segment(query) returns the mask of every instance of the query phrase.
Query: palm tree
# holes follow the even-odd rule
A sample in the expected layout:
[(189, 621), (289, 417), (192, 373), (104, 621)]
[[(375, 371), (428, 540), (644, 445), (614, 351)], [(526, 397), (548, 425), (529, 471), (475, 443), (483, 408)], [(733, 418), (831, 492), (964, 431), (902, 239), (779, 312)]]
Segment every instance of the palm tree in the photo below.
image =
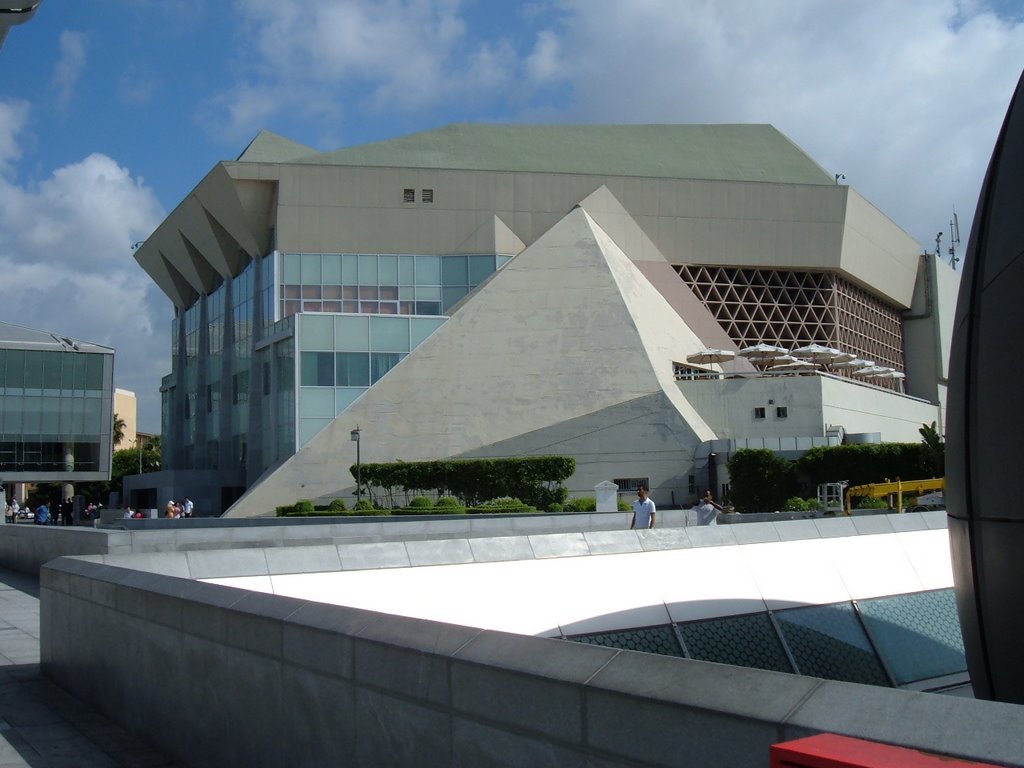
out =
[(126, 425), (125, 421), (115, 412), (113, 418), (113, 444), (116, 446), (124, 439), (124, 429)]

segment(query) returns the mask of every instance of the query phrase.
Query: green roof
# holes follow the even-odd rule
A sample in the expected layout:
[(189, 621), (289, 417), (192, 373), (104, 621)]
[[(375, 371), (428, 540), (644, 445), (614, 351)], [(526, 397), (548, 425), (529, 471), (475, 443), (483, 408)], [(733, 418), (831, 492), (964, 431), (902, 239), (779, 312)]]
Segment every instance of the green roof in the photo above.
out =
[(256, 162), (289, 162), (308, 155), (315, 154), (316, 150), (265, 130), (261, 130), (237, 159), (241, 161)]
[[(562, 125), (454, 124), (433, 130), (329, 152), (276, 160), (311, 164), (562, 173), (609, 176), (636, 176), (813, 184), (834, 184), (834, 177), (771, 125)], [(239, 160), (252, 160), (248, 149)]]

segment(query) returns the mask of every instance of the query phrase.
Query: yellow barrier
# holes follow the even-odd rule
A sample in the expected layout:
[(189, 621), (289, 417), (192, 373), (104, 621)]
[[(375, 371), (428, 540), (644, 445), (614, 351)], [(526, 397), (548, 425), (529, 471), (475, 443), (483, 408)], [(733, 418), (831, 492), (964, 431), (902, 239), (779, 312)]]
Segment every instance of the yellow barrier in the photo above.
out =
[(867, 496), (874, 498), (879, 498), (891, 495), (893, 493), (897, 493), (897, 508), (901, 513), (903, 509), (902, 498), (904, 492), (918, 494), (929, 491), (944, 490), (945, 478), (932, 478), (923, 480), (902, 481), (898, 479), (894, 482), (876, 483), (848, 487), (846, 494), (846, 514), (850, 515), (852, 511), (852, 497), (856, 496), (860, 497)]

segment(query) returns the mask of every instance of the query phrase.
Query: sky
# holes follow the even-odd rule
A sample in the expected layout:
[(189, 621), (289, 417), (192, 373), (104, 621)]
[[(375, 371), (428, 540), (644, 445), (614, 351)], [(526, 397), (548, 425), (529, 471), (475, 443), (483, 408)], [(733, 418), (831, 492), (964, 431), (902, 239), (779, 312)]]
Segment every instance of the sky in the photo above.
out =
[(930, 252), (940, 231), (946, 259), (952, 213), (959, 214), (963, 255), (986, 166), (1024, 63), (1024, 0), (567, 0), (48, 0), (44, 0), (33, 20), (12, 29), (0, 52), (0, 321), (51, 331), (116, 348), (115, 386), (137, 392), (140, 430), (160, 432), (159, 382), (170, 370), (171, 304), (134, 261), (132, 251), (220, 160), (235, 159), (262, 128), (324, 151), (461, 122), (566, 123), (770, 123), (878, 207)]

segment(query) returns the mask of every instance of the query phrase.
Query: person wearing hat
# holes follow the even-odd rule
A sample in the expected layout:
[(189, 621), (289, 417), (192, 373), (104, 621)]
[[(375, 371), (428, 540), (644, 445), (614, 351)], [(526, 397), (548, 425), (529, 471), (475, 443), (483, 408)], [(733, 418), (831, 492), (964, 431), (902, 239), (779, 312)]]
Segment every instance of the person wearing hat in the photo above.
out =
[(166, 506), (166, 517), (171, 518), (176, 517), (176, 506), (174, 500), (169, 500)]

